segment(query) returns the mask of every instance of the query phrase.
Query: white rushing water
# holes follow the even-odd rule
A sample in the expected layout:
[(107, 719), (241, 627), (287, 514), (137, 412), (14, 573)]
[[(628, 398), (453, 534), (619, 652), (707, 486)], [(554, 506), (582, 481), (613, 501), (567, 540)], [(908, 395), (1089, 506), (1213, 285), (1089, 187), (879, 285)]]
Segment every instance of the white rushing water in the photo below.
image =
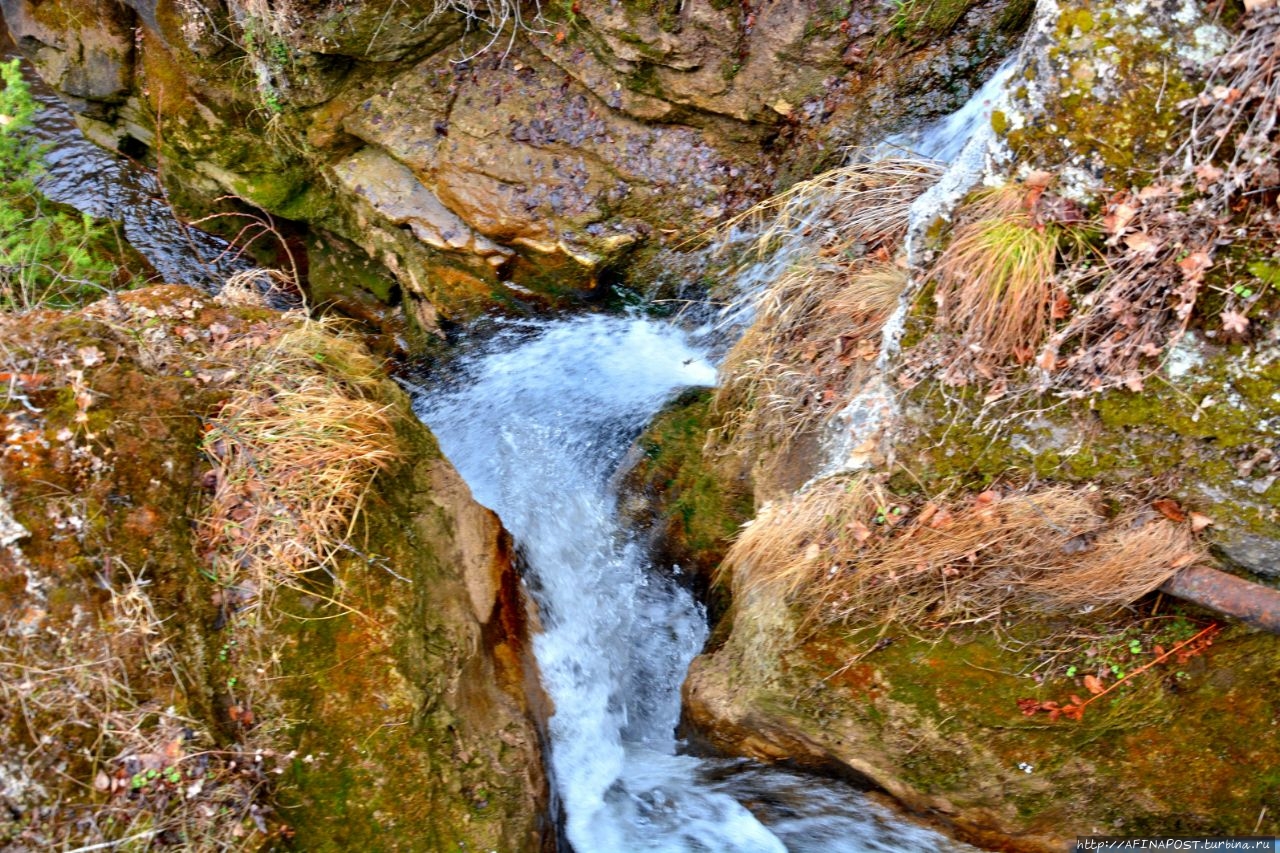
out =
[(586, 316), (525, 324), (502, 333), (461, 362), (450, 385), (417, 394), (417, 410), (481, 502), (498, 512), (527, 560), (529, 588), (539, 608), (543, 629), (533, 642), (542, 680), (557, 710), (550, 722), (552, 775), (566, 815), (566, 834), (576, 853), (643, 853), (647, 851), (704, 851), (752, 853), (939, 850), (948, 844), (939, 835), (902, 823), (846, 785), (737, 764), (681, 756), (675, 734), (680, 708), (679, 690), (689, 663), (706, 640), (705, 614), (687, 590), (650, 564), (646, 553), (620, 526), (610, 479), (635, 436), (677, 388), (714, 383), (715, 369), (677, 327), (641, 317)]

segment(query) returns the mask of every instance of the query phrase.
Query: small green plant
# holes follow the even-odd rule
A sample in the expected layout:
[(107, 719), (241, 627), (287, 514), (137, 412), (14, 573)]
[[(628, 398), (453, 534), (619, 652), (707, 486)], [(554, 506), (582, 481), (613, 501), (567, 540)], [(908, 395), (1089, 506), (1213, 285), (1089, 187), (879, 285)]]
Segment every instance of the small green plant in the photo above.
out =
[(278, 92), (273, 89), (267, 88), (262, 93), (263, 105), (272, 116), (279, 115), (283, 112), (283, 102)]
[(1256, 261), (1248, 265), (1249, 272), (1268, 285), (1280, 286), (1280, 265), (1263, 261)]
[(49, 202), (37, 191), (36, 182), (42, 171), (41, 151), (28, 132), (36, 107), (16, 59), (0, 65), (0, 191), (0, 311), (24, 311), (39, 307), (71, 307), (105, 290), (117, 268), (95, 248), (108, 236), (108, 231), (87, 216), (51, 210)]
[(269, 54), (278, 66), (283, 66), (288, 63), (291, 57), (288, 45), (281, 40), (277, 39), (273, 39), (269, 41)]

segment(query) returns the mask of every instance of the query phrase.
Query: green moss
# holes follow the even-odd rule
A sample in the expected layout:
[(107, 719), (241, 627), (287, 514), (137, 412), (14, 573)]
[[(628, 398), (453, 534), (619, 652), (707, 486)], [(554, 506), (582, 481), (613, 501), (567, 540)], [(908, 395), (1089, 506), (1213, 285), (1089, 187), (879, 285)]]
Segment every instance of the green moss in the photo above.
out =
[(733, 476), (723, 460), (705, 457), (703, 451), (708, 431), (714, 424), (710, 391), (700, 389), (687, 392), (658, 415), (636, 444), (643, 454), (626, 479), (626, 488), (643, 496), (648, 504), (647, 521), (659, 531), (662, 543), (674, 561), (707, 577), (720, 562), (732, 536), (753, 512), (752, 494), (744, 480)]
[[(983, 628), (930, 637), (888, 626), (887, 631), (827, 629), (811, 635), (778, 662), (775, 687), (749, 700), (750, 711), (768, 721), (768, 730), (801, 731), (826, 753), (842, 756), (881, 775), (877, 781), (919, 793), (918, 806), (944, 798), (959, 828), (976, 836), (991, 829), (989, 814), (997, 814), (1005, 832), (1059, 834), (1084, 824), (1119, 832), (1173, 818), (1225, 833), (1252, 831), (1262, 806), (1280, 796), (1280, 780), (1260, 774), (1239, 775), (1239, 766), (1275, 767), (1280, 760), (1280, 743), (1268, 733), (1279, 707), (1273, 686), (1280, 685), (1280, 639), (1241, 628), (1229, 628), (1208, 651), (1184, 663), (1159, 665), (1089, 706), (1081, 721), (1021, 715), (1017, 702), (1022, 698), (1068, 702), (1071, 694), (1089, 695), (1074, 678), (1064, 677), (1061, 666), (1045, 669), (1036, 649), (1062, 647), (1063, 631), (1121, 631), (1122, 623), (1078, 621), (1074, 623), (1024, 623), (1007, 627), (1001, 636)], [(892, 642), (875, 652), (866, 652), (882, 634)], [(731, 644), (718, 654), (742, 653)]]
[(1273, 538), (1278, 534), (1272, 505), (1280, 498), (1280, 486), (1242, 477), (1236, 469), (1269, 442), (1270, 425), (1280, 410), (1274, 391), (1280, 384), (1280, 359), (1274, 359), (1266, 348), (1185, 344), (1173, 362), (1191, 358), (1187, 353), (1200, 352), (1203, 358), (1177, 378), (1149, 377), (1141, 394), (1119, 388), (1079, 400), (1018, 401), (1019, 417), (1004, 418), (988, 409), (986, 430), (972, 427), (984, 407), (983, 391), (977, 388), (941, 389), (927, 382), (915, 387), (909, 397), (916, 433), (901, 444), (899, 455), (913, 475), (899, 477), (903, 485), (934, 495), (956, 485), (978, 488), (1002, 481), (1042, 480), (1097, 483), (1124, 489), (1139, 481), (1159, 484), (1160, 491), (1214, 517), (1216, 533), (1236, 530)]
[(887, 25), (890, 33), (903, 41), (917, 45), (940, 39), (948, 35), (968, 10), (978, 4), (973, 0), (897, 0), (897, 10)]
[(1139, 166), (1158, 161), (1176, 148), (1182, 118), (1177, 105), (1196, 93), (1190, 81), (1182, 74), (1173, 50), (1177, 41), (1187, 37), (1186, 33), (1163, 32), (1153, 37), (1150, 31), (1100, 0), (1064, 10), (1058, 19), (1057, 38), (1047, 55), (1055, 70), (1059, 92), (1047, 101), (1048, 113), (1017, 129), (1007, 125), (1004, 132), (1011, 147), (1017, 152), (1033, 152), (1037, 162), (1051, 166), (1071, 162), (1094, 169), (1105, 169), (1111, 181), (1149, 182), (1151, 176)]

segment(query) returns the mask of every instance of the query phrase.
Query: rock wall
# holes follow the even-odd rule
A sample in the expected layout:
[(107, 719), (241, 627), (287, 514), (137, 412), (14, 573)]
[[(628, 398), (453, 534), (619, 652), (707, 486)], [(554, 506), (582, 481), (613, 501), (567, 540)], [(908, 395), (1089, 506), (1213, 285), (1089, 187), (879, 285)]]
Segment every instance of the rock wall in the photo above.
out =
[[(620, 276), (645, 286), (680, 265), (676, 246), (786, 179), (839, 156), (841, 146), (865, 142), (956, 105), (972, 90), (974, 78), (1012, 45), (1025, 19), (1025, 2), (946, 3), (863, 9), (823, 0), (753, 4), (706, 0), (676, 4), (587, 0), (497, 22), (463, 14), (467, 4), (416, 7), (390, 2), (290, 2), (171, 0), (48, 4), (4, 0), (5, 19), (22, 49), (78, 109), (86, 132), (107, 146), (148, 149), (179, 209), (197, 210), (230, 193), (245, 207), (309, 225), (314, 265), (349, 266), (362, 254), (390, 272), (397, 287), (375, 297), (404, 303), (408, 317), (422, 332), (511, 299), (581, 298)], [(365, 277), (352, 268), (349, 287), (358, 292)]]

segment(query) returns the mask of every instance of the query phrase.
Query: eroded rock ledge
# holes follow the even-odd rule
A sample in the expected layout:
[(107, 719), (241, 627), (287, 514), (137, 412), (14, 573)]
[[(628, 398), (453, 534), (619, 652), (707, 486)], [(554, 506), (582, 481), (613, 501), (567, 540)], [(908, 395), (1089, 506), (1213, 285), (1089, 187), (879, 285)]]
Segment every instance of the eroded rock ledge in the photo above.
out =
[[(382, 0), (304, 3), (79, 0), (56, 4), (4, 0), (5, 17), (19, 45), (74, 107), (89, 135), (107, 146), (148, 149), (178, 207), (198, 211), (228, 193), (262, 212), (307, 224), (322, 296), (344, 302), (364, 288), (382, 301), (400, 302), (421, 332), (510, 299), (579, 297), (592, 294), (603, 275), (647, 285), (669, 265), (648, 261), (792, 176), (838, 157), (842, 146), (865, 142), (955, 107), (973, 90), (976, 78), (1013, 45), (1030, 5), (1016, 0), (861, 8), (818, 0), (752, 5), (703, 0), (667, 5), (634, 0), (586, 0), (565, 8), (544, 3), (544, 16), (495, 35), (483, 21)], [(360, 256), (374, 260), (382, 275), (362, 269)]]

